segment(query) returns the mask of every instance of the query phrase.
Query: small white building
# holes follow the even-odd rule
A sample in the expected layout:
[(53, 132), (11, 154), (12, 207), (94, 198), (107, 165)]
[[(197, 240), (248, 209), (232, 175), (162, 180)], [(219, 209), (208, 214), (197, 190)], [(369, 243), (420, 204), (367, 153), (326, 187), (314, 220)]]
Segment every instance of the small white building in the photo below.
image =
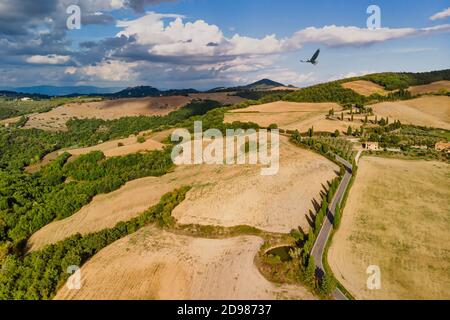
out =
[(379, 150), (379, 143), (377, 142), (364, 142), (362, 145), (364, 149), (369, 150)]
[(32, 101), (32, 99), (28, 97), (24, 97), (19, 100), (23, 101)]

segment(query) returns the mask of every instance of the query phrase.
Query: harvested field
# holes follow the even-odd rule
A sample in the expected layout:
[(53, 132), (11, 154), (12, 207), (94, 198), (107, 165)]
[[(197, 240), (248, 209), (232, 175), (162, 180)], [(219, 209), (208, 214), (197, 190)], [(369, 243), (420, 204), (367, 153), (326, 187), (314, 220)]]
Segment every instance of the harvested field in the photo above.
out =
[(295, 91), (301, 89), (296, 87), (282, 86), (278, 86), (280, 87), (275, 87), (264, 90), (265, 91)]
[(199, 93), (191, 94), (188, 96), (195, 99), (208, 100), (213, 100), (218, 102), (224, 105), (231, 105), (239, 103), (244, 101), (247, 100), (238, 96), (234, 96), (235, 92), (224, 92), (222, 93)]
[(342, 87), (349, 89), (350, 89), (361, 95), (365, 96), (369, 96), (376, 93), (383, 95), (387, 94), (388, 92), (381, 86), (373, 82), (365, 80), (356, 80), (358, 81), (347, 82), (342, 84)]
[(312, 199), (319, 200), (319, 194), (323, 184), (335, 177), (338, 167), (323, 157), (290, 144), (286, 137), (280, 137), (280, 169), (278, 174), (271, 176), (261, 176), (261, 165), (185, 165), (177, 167), (174, 172), (158, 177), (149, 177), (129, 182), (118, 190), (111, 193), (96, 196), (91, 203), (67, 219), (51, 223), (34, 234), (27, 243), (32, 250), (47, 244), (56, 242), (76, 233), (84, 234), (114, 226), (117, 222), (131, 219), (158, 202), (162, 195), (184, 185), (194, 185), (193, 189), (188, 193), (185, 201), (174, 210), (173, 214), (179, 223), (188, 224), (193, 223), (224, 226), (249, 225), (268, 231), (288, 233), (292, 228), (300, 226), (305, 230), (309, 229), (307, 216), (313, 208)]
[[(349, 291), (358, 299), (450, 299), (450, 217), (449, 213), (450, 203), (450, 165), (442, 162), (401, 160), (371, 157), (364, 157), (360, 161), (357, 177), (349, 195), (348, 201), (344, 211), (341, 225), (334, 237), (329, 251), (328, 260), (334, 274)], [(366, 284), (369, 275), (365, 272), (369, 265), (378, 265), (381, 271), (381, 290), (368, 290)]]
[(405, 124), (412, 124), (439, 128), (446, 129), (450, 129), (450, 97), (442, 96), (427, 96), (409, 100), (392, 102), (383, 102), (370, 106), (379, 117), (389, 117), (390, 121), (399, 120)]
[(81, 268), (82, 286), (81, 290), (68, 290), (65, 285), (56, 295), (56, 299), (189, 299), (311, 299), (315, 299), (307, 290), (299, 286), (274, 285), (265, 279), (259, 272), (254, 263), (254, 258), (263, 242), (259, 237), (245, 236), (219, 240), (196, 238), (169, 233), (150, 226), (118, 241), (102, 250)]
[(300, 103), (280, 101), (277, 102), (252, 106), (242, 109), (237, 109), (225, 114), (225, 122), (230, 123), (235, 121), (248, 122), (253, 122), (263, 127), (267, 127), (271, 124), (276, 123), (281, 129), (290, 130), (298, 130), (301, 132), (305, 132), (313, 126), (315, 131), (323, 131), (334, 132), (335, 130), (346, 131), (349, 125), (355, 126), (355, 123), (343, 121), (331, 120), (326, 119), (329, 110), (333, 108), (337, 112), (342, 109), (338, 104), (332, 103)]
[(439, 93), (439, 91), (444, 90), (450, 91), (450, 81), (446, 80), (442, 80), (444, 81), (440, 81), (434, 82), (430, 84), (415, 86), (413, 86), (408, 89), (413, 95), (421, 94), (434, 93)]
[(190, 102), (193, 98), (182, 96), (171, 96), (167, 97), (154, 97), (127, 99), (108, 100), (97, 102), (81, 103), (71, 103), (55, 108), (48, 112), (30, 116), (29, 120), (24, 128), (38, 128), (46, 130), (66, 130), (65, 123), (70, 119), (75, 117), (81, 119), (85, 118), (116, 119), (127, 116), (138, 116), (143, 115), (147, 116), (162, 115), (166, 115), (171, 112), (176, 110)]
[(143, 134), (138, 135), (146, 138), (145, 142), (141, 143), (137, 142), (137, 136), (133, 135), (127, 138), (109, 141), (95, 146), (83, 148), (73, 149), (67, 150), (65, 151), (75, 156), (89, 153), (93, 151), (102, 151), (105, 155), (107, 157), (123, 156), (129, 154), (145, 151), (162, 150), (164, 146), (162, 143), (151, 138), (151, 136), (147, 136)]
[[(70, 149), (61, 149), (48, 154), (39, 162), (25, 167), (25, 171), (32, 173), (39, 171), (40, 169), (54, 160), (60, 155), (67, 152), (75, 156), (86, 154), (95, 151), (102, 151), (106, 157), (124, 156), (125, 155), (141, 152), (145, 152), (155, 150), (162, 150), (164, 147), (163, 141), (168, 137), (169, 137), (173, 129), (169, 129), (152, 133), (151, 131), (142, 132), (138, 135), (145, 137), (146, 141), (142, 143), (137, 142), (137, 136), (132, 135), (127, 138), (108, 141), (94, 146), (82, 148)], [(68, 160), (73, 161), (73, 157)]]

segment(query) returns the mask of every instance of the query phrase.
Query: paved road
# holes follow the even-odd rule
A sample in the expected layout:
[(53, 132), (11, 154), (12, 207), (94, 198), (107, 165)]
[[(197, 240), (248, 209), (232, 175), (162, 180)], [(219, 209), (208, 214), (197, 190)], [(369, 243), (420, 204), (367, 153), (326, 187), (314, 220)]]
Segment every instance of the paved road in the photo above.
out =
[[(333, 229), (333, 223), (336, 206), (338, 203), (341, 204), (344, 195), (349, 185), (352, 173), (352, 165), (347, 161), (336, 155), (336, 159), (344, 165), (346, 170), (345, 173), (329, 207), (326, 218), (321, 228), (315, 243), (312, 249), (311, 253), (318, 269), (319, 274), (324, 274), (323, 260), (323, 256), (326, 245), (330, 234)], [(332, 295), (334, 299), (339, 300), (347, 300), (347, 298), (337, 287)]]

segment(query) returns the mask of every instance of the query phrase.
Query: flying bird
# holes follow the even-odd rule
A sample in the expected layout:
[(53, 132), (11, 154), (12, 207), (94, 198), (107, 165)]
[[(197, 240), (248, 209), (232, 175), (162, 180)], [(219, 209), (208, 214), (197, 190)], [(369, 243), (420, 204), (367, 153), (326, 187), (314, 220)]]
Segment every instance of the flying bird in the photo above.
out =
[(314, 65), (316, 65), (318, 63), (317, 59), (320, 53), (320, 49), (318, 49), (311, 58), (311, 59), (305, 61), (303, 60), (299, 60), (303, 63), (310, 63)]

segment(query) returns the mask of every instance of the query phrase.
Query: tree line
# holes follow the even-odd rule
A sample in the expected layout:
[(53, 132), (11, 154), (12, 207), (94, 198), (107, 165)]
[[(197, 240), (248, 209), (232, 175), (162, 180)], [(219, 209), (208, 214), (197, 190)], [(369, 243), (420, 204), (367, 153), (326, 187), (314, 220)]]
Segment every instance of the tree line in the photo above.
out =
[(0, 299), (31, 300), (52, 299), (58, 290), (69, 278), (68, 267), (73, 265), (81, 267), (85, 262), (106, 246), (134, 232), (151, 223), (157, 223), (162, 226), (173, 224), (171, 214), (173, 209), (184, 200), (189, 187), (183, 187), (163, 196), (158, 204), (145, 211), (137, 217), (126, 222), (119, 222), (113, 228), (109, 228), (83, 236), (77, 234), (57, 243), (49, 245), (40, 250), (32, 252), (24, 256), (11, 254), (4, 258), (0, 275)]

